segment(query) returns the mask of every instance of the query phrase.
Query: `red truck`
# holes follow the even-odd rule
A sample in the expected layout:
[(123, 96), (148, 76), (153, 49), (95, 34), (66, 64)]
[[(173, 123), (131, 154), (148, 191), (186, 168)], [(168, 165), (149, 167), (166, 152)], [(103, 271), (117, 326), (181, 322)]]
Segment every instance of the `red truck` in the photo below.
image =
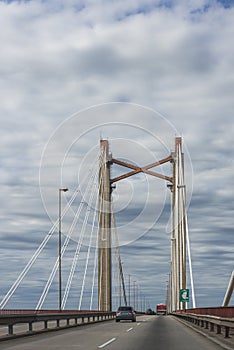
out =
[(168, 305), (164, 304), (160, 303), (162, 304), (157, 304), (156, 307), (156, 314), (159, 315), (166, 315), (167, 313), (167, 306)]

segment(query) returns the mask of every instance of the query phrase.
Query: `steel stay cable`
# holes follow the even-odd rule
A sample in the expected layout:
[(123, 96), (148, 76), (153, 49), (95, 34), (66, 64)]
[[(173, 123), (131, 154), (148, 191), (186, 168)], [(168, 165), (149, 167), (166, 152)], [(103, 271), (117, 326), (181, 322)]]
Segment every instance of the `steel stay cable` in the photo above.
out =
[(183, 185), (182, 188), (182, 197), (183, 213), (185, 221), (185, 227), (186, 233), (185, 231), (187, 244), (188, 259), (189, 263), (190, 279), (191, 284), (192, 296), (193, 308), (196, 308), (195, 292), (194, 287), (193, 273), (192, 264), (191, 254), (190, 241), (188, 225), (188, 221), (186, 207), (186, 188), (184, 182), (184, 175), (182, 171), (182, 167), (180, 167), (181, 171), (181, 180), (182, 178), (181, 184)]
[[(119, 269), (119, 262), (116, 250), (115, 253), (112, 258), (113, 260), (112, 264), (113, 266), (112, 274), (113, 282), (114, 293), (116, 302), (116, 307), (120, 306), (119, 303), (119, 287), (120, 283), (119, 278), (120, 274)], [(113, 237), (115, 240), (114, 244), (115, 244), (116, 247), (116, 242), (115, 235), (113, 235)]]
[[(57, 259), (52, 270), (49, 278), (47, 282), (43, 292), (37, 306), (38, 306), (39, 310), (41, 308), (49, 291), (49, 289), (55, 277), (59, 264), (59, 260), (57, 257)], [(68, 235), (67, 235), (61, 251), (61, 256), (62, 258), (67, 248), (73, 233), (75, 227), (82, 209), (82, 204), (84, 203), (80, 203), (79, 207), (75, 215), (75, 217), (69, 230)], [(79, 192), (78, 189), (76, 189), (74, 198), (72, 203)], [(87, 193), (87, 189), (86, 191), (85, 195)]]
[[(52, 227), (47, 234), (37, 249), (34, 253), (31, 258), (18, 277), (0, 303), (0, 308), (3, 309), (22, 281), (36, 260), (52, 236), (57, 226), (58, 222), (58, 220), (56, 220)], [(64, 216), (70, 206), (70, 202), (72, 202), (73, 198), (73, 196), (66, 206), (64, 210), (63, 214)]]
[[(100, 224), (100, 215), (98, 215), (98, 226), (96, 242), (95, 254), (94, 261), (93, 273), (92, 288), (91, 293), (90, 308), (91, 311), (92, 307), (93, 301), (94, 287), (95, 283), (96, 271), (98, 255), (98, 241), (99, 237), (98, 236), (98, 232)], [(101, 176), (99, 180), (98, 192), (97, 199), (98, 200), (100, 200), (99, 195), (100, 190), (101, 186), (102, 178), (102, 173), (101, 171)], [(99, 161), (99, 173), (101, 168), (102, 164), (101, 165)], [(101, 200), (103, 199), (101, 196)], [(101, 158), (102, 160), (103, 158), (103, 157)], [(101, 206), (102, 208), (102, 203)], [(101, 155), (99, 156), (101, 157)]]
[[(94, 260), (93, 272), (92, 285), (91, 291), (90, 304), (90, 310), (92, 309), (93, 301), (94, 289), (97, 266), (98, 254), (98, 233), (100, 221), (100, 215), (98, 215), (98, 227), (96, 241), (95, 253)], [(97, 202), (100, 198), (99, 197), (100, 186), (102, 178), (102, 174), (101, 172), (101, 177), (99, 180), (98, 192), (97, 197)], [(99, 160), (99, 172), (100, 174), (100, 169), (102, 165)], [(102, 159), (104, 158), (101, 158), (101, 156), (100, 154), (99, 159)]]
[[(81, 235), (80, 237), (77, 246), (76, 251), (74, 255), (72, 265), (70, 271), (70, 272), (65, 289), (64, 296), (62, 302), (62, 308), (64, 308), (66, 304), (68, 296), (71, 286), (72, 280), (74, 275), (76, 264), (76, 254), (80, 254), (79, 253), (81, 245)], [(89, 191), (89, 186), (92, 181), (91, 180), (96, 176), (94, 175), (93, 174), (91, 178), (90, 178), (88, 186), (86, 187), (85, 196)]]
[(122, 264), (120, 256), (120, 252), (119, 245), (118, 236), (116, 226), (116, 221), (113, 208), (113, 203), (112, 205), (112, 217), (114, 229), (114, 233), (116, 242), (116, 252), (119, 265), (119, 271), (121, 279), (123, 292), (124, 302), (126, 306), (127, 304), (126, 292), (125, 287), (124, 275), (123, 273)]
[(88, 220), (87, 213), (89, 212), (89, 208), (87, 206), (86, 210), (85, 219), (83, 223), (81, 233), (74, 256), (72, 265), (69, 276), (66, 286), (63, 299), (62, 302), (62, 308), (64, 308), (66, 304), (69, 293), (71, 286), (72, 281), (77, 263), (81, 247), (83, 242), (85, 230), (84, 231), (84, 227), (86, 227), (87, 221)]
[[(0, 304), (0, 308), (4, 308), (4, 307), (7, 303), (18, 287), (36, 260), (43, 250), (50, 239), (53, 235), (55, 231), (58, 224), (58, 218), (57, 220), (47, 234), (37, 249), (34, 253), (31, 258), (18, 277), (2, 300)], [(67, 204), (62, 213), (62, 217), (64, 216), (70, 207), (72, 203), (75, 199), (77, 195), (77, 194), (76, 190), (73, 195)]]
[[(73, 259), (69, 275), (65, 289), (65, 290), (62, 302), (62, 308), (64, 308), (66, 304), (70, 290), (72, 282), (74, 276), (75, 270), (81, 247), (83, 241), (84, 231), (84, 226), (86, 226), (87, 222), (84, 221), (82, 226), (81, 233), (76, 249)], [(91, 183), (93, 183), (93, 178), (95, 178), (96, 174), (95, 174), (90, 177), (89, 182), (86, 188), (86, 190), (84, 196), (86, 196), (86, 195), (89, 191)], [(85, 218), (86, 218), (89, 205), (87, 206), (86, 213)], [(96, 163), (95, 161), (94, 165)], [(90, 202), (90, 197), (89, 200)], [(88, 221), (88, 216), (87, 219)]]
[[(58, 268), (59, 264), (59, 258), (57, 257), (56, 261), (53, 267), (49, 277), (36, 307), (36, 309), (40, 310), (42, 306), (49, 291), (49, 289), (52, 283)], [(65, 252), (71, 238), (75, 225), (72, 224), (64, 243), (63, 244), (61, 252), (61, 258), (64, 254), (64, 252)], [(75, 197), (77, 196), (78, 192), (78, 190), (76, 190), (75, 193)], [(73, 202), (75, 198), (74, 198), (72, 202)]]
[(116, 263), (114, 264), (115, 268), (114, 274), (115, 284), (115, 291), (117, 303), (117, 307), (118, 307), (121, 301), (121, 290), (120, 288), (122, 280), (121, 273), (120, 264), (121, 266), (121, 260), (120, 256), (119, 243), (117, 231), (116, 226), (116, 220), (114, 212), (114, 206), (112, 202), (112, 217), (114, 232), (113, 236), (115, 240), (115, 247), (116, 247), (115, 251), (115, 255)]
[[(38, 303), (36, 309), (41, 309), (42, 306), (47, 296), (51, 285), (54, 279), (59, 266), (59, 258), (57, 257), (56, 261), (52, 269), (51, 273), (42, 293)], [(62, 247), (61, 254), (61, 258), (62, 258), (67, 248), (71, 238), (76, 224), (78, 219), (81, 212), (83, 203), (80, 203), (80, 204), (76, 213), (73, 221)], [(79, 191), (77, 190), (76, 189), (75, 196), (76, 197)], [(75, 197), (73, 200), (74, 201)]]
[[(84, 289), (85, 282), (87, 271), (89, 259), (91, 246), (92, 239), (96, 216), (96, 210), (94, 210), (94, 212), (92, 226), (89, 243), (87, 255), (86, 260), (86, 264), (83, 279), (81, 291), (79, 303), (78, 309), (80, 310), (82, 302)], [(96, 207), (98, 203), (98, 196), (96, 196), (96, 201), (94, 209)], [(94, 190), (93, 189), (92, 201), (95, 194)], [(96, 174), (97, 176), (97, 173)]]
[(96, 245), (95, 250), (94, 261), (93, 272), (92, 285), (91, 289), (90, 306), (90, 310), (92, 310), (93, 301), (94, 289), (96, 273), (97, 261), (98, 253), (97, 255), (98, 249), (98, 231), (97, 229)]
[[(98, 225), (96, 243), (95, 252), (94, 263), (93, 272), (92, 287), (91, 292), (90, 307), (90, 311), (92, 306), (93, 300), (93, 293), (95, 280), (96, 270), (97, 259), (98, 243), (98, 233), (100, 216), (99, 214), (98, 219)], [(95, 208), (97, 208), (99, 199), (99, 193), (102, 180), (102, 172), (101, 174), (101, 178), (99, 179), (98, 194), (97, 192), (96, 204)], [(86, 278), (87, 266), (87, 260), (86, 258), (86, 263), (85, 274), (83, 280), (82, 289), (81, 294), (83, 298), (84, 279)], [(93, 218), (93, 222), (90, 241), (91, 242), (92, 235), (95, 222), (96, 214), (96, 210)], [(99, 165), (98, 173), (100, 173), (100, 169), (103, 164), (102, 163), (101, 165), (99, 161)], [(79, 308), (80, 310), (81, 304), (81, 298), (80, 297)], [(91, 243), (89, 245), (88, 257), (90, 252), (90, 247)], [(102, 158), (100, 154), (100, 159), (103, 159), (103, 156)]]
[(51, 229), (42, 242), (36, 251), (33, 255), (28, 263), (24, 268), (20, 274), (7, 293), (2, 300), (0, 304), (0, 308), (2, 309), (7, 303), (18, 287), (21, 282), (24, 278), (27, 273), (41, 252), (44, 247), (47, 243), (51, 237), (53, 232), (54, 232), (56, 226), (55, 223), (52, 229)]

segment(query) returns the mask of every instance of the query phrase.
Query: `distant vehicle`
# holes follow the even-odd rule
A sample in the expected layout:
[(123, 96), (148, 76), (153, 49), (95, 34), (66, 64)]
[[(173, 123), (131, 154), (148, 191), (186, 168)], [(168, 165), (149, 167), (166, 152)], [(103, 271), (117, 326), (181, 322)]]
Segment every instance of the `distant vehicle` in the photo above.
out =
[(146, 315), (155, 315), (155, 312), (150, 308), (149, 307), (146, 311)]
[(121, 320), (129, 320), (133, 322), (136, 322), (136, 314), (133, 308), (134, 307), (128, 306), (120, 306), (117, 311), (116, 314), (116, 322), (119, 322)]
[(160, 303), (162, 304), (157, 304), (156, 307), (156, 314), (159, 315), (166, 315), (167, 313), (167, 306), (168, 305), (164, 304)]

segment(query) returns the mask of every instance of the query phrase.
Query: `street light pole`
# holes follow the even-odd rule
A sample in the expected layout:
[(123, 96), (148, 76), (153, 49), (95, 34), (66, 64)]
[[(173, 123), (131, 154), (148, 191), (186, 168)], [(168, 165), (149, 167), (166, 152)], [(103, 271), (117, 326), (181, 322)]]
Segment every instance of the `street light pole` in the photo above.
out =
[(136, 305), (135, 301), (136, 301), (135, 289), (135, 285), (136, 281), (133, 281), (133, 299), (134, 301), (133, 302), (134, 306), (133, 304), (134, 310), (136, 310)]
[(136, 282), (136, 311), (140, 311), (138, 309), (138, 285)]
[(67, 192), (68, 190), (68, 188), (60, 188), (59, 191), (59, 230), (58, 245), (58, 249), (59, 275), (59, 309), (61, 312), (62, 304), (62, 267), (61, 250), (61, 192)]
[(130, 278), (130, 273), (129, 276), (129, 286), (128, 284), (129, 290), (129, 297), (128, 300), (129, 298), (128, 302), (129, 307), (131, 305), (130, 298), (131, 285)]

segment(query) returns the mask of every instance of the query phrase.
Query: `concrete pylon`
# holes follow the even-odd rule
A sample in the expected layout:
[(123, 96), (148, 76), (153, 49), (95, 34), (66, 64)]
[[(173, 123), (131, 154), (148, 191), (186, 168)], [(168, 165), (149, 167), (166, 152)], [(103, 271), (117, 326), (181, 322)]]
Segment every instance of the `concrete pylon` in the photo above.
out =
[(112, 295), (111, 262), (111, 197), (110, 174), (109, 146), (109, 145), (107, 140), (100, 140), (100, 158), (99, 181), (99, 220), (98, 243), (98, 309), (101, 311), (112, 311)]
[(185, 308), (185, 303), (180, 302), (180, 289), (186, 289), (186, 217), (186, 213), (184, 173), (184, 156), (182, 152), (182, 141), (181, 137), (176, 137), (175, 142), (175, 150), (172, 154), (173, 165), (173, 169), (172, 198), (172, 224), (171, 247), (171, 255), (172, 259), (171, 264), (171, 306), (172, 310), (181, 310)]

